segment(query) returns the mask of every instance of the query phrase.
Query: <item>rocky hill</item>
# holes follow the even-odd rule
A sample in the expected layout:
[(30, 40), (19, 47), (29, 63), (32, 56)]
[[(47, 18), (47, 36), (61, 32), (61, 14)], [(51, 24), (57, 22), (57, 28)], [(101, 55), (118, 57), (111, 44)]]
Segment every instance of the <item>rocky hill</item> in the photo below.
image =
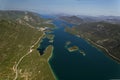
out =
[[(45, 22), (48, 22), (42, 18), (40, 18), (38, 14), (30, 12), (22, 11), (0, 11), (0, 80), (53, 80), (55, 79), (53, 74), (52, 73), (48, 63), (48, 60), (51, 54), (53, 48), (52, 46), (48, 46), (46, 50), (44, 55), (40, 56), (39, 52), (37, 50), (40, 41), (44, 35), (44, 33), (37, 28), (42, 27), (47, 26), (50, 24)], [(43, 25), (44, 23), (44, 26)]]
[(76, 16), (60, 16), (59, 18), (70, 23), (74, 24), (78, 24), (78, 25), (85, 22), (84, 21), (84, 20)]
[(86, 23), (83, 23), (79, 25), (78, 24), (74, 27), (71, 28), (67, 27), (66, 26), (66, 31), (73, 34), (83, 38), (87, 40), (87, 41), (91, 43), (106, 53), (107, 53), (107, 55), (119, 62), (120, 62), (120, 42), (119, 44), (120, 40), (120, 24), (110, 22), (106, 22), (104, 19), (103, 21)]

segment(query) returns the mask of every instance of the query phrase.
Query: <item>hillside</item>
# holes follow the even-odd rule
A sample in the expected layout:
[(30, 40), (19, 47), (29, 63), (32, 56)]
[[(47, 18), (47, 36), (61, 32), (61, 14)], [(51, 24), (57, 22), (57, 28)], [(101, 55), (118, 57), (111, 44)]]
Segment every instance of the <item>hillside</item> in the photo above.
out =
[(78, 25), (85, 22), (84, 21), (84, 20), (76, 16), (60, 16), (59, 18), (72, 24), (78, 24)]
[(97, 22), (85, 23), (79, 25), (75, 27), (69, 28), (67, 26), (66, 31), (68, 32), (83, 38), (97, 47), (103, 51), (105, 51), (106, 54), (107, 52), (107, 55), (119, 62), (120, 62), (120, 42), (119, 44), (120, 40), (120, 26), (119, 24), (115, 24), (102, 21), (101, 22)]
[(9, 11), (0, 11), (0, 20), (4, 20), (2, 19), (6, 20), (15, 21), (18, 23), (24, 25), (22, 24), (27, 25), (28, 25), (28, 26), (33, 28), (36, 27), (36, 28), (48, 26), (53, 28), (53, 25), (51, 24), (51, 20), (48, 20), (41, 18), (39, 14), (33, 12), (25, 11), (17, 11), (11, 10)]
[(85, 23), (89, 23), (100, 22), (104, 21), (105, 22), (115, 24), (120, 24), (120, 16), (89, 16), (83, 15), (79, 15), (77, 16), (60, 16), (59, 18), (70, 23), (77, 25)]
[[(37, 50), (38, 45), (39, 47), (39, 42), (42, 38), (44, 34), (43, 32), (39, 31), (39, 27), (41, 27), (48, 26), (47, 20), (45, 20), (41, 18), (35, 13), (20, 11), (0, 11), (0, 80), (49, 80), (53, 80), (55, 79), (52, 73), (48, 63), (48, 60), (52, 52), (53, 47), (52, 46), (48, 46), (48, 47), (46, 50), (44, 55), (40, 56), (39, 52)], [(52, 26), (51, 23), (50, 25)], [(43, 25), (44, 23), (44, 26)]]

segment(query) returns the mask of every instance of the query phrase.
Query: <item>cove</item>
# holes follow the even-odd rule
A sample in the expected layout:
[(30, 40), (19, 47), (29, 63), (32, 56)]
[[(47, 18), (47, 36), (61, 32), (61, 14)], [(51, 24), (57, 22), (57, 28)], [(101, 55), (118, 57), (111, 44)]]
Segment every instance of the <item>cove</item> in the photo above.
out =
[[(53, 54), (49, 61), (49, 63), (52, 69), (58, 80), (105, 80), (116, 79), (120, 79), (120, 64), (116, 63), (115, 61), (111, 59), (107, 56), (101, 51), (94, 47), (85, 40), (81, 38), (79, 38), (64, 31), (64, 27), (63, 24), (70, 26), (72, 25), (58, 19), (54, 19), (53, 23), (58, 27), (53, 33), (55, 36), (53, 45), (54, 47)], [(85, 51), (86, 55), (87, 56), (84, 56), (78, 52), (71, 53), (65, 48), (65, 44), (67, 41), (71, 41), (73, 43), (71, 44), (77, 45), (80, 49)]]

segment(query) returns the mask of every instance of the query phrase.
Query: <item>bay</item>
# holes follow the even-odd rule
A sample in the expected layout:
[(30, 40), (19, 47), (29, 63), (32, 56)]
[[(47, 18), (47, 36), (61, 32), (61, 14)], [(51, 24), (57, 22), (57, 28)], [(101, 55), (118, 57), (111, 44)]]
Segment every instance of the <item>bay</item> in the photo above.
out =
[[(66, 23), (63, 21), (56, 19), (55, 18), (53, 22), (55, 26), (56, 24), (57, 29), (56, 30), (55, 29), (53, 33), (55, 36), (53, 45), (54, 47), (53, 54), (49, 61), (49, 63), (52, 69), (58, 80), (91, 80), (105, 80), (116, 79), (120, 79), (120, 64), (117, 63), (109, 57), (105, 55), (102, 51), (97, 49), (98, 48), (92, 47), (94, 46), (90, 44), (85, 40), (81, 38), (79, 38), (64, 31), (64, 28), (63, 23), (64, 25), (73, 26), (70, 24)], [(77, 46), (86, 53), (86, 56), (84, 56), (78, 52), (75, 52), (71, 53), (65, 48), (65, 44), (67, 41), (71, 41), (73, 45), (75, 45)], [(43, 16), (46, 18), (48, 17)]]

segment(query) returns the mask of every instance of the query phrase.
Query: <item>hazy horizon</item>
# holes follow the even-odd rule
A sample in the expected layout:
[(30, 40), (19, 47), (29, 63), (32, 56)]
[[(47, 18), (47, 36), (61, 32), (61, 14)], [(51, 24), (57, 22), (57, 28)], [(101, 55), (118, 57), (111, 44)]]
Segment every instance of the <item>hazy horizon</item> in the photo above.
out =
[(107, 16), (120, 16), (120, 0), (38, 0), (40, 1), (36, 0), (32, 1), (33, 0), (0, 0), (0, 10), (18, 10), (31, 11), (36, 12), (42, 14), (61, 14), (78, 15), (83, 15), (98, 16), (102, 15)]

